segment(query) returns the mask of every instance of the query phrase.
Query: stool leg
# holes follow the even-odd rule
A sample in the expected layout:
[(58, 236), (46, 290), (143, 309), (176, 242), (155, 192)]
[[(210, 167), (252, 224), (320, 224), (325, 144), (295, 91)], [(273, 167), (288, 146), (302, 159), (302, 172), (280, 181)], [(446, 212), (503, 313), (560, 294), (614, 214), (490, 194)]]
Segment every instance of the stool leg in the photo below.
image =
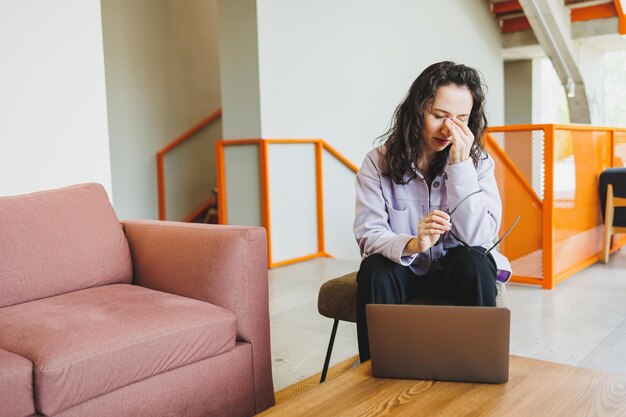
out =
[(335, 318), (332, 330), (327, 351), (324, 364), (322, 373), (320, 383), (324, 382), (326, 378), (330, 359), (332, 351), (337, 330), (339, 320)]

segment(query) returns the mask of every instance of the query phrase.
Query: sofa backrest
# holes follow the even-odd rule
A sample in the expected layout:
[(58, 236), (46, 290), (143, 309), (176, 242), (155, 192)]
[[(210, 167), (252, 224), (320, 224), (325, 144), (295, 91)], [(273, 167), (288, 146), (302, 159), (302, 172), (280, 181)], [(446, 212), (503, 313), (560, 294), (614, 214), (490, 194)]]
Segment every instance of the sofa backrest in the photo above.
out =
[(128, 243), (103, 187), (98, 184), (84, 184), (65, 188), (12, 197), (0, 197), (0, 307), (12, 305), (81, 289), (113, 283), (129, 283), (132, 279), (132, 267)]

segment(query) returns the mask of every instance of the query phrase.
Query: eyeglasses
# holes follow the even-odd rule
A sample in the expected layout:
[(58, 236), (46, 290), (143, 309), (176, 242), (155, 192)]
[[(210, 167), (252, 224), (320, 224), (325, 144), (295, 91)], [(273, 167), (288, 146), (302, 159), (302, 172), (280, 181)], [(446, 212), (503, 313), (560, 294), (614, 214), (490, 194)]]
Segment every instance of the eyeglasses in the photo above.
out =
[[(488, 249), (484, 252), (481, 252), (475, 249), (465, 241), (458, 237), (455, 233), (450, 230), (448, 232), (451, 236), (463, 246), (479, 256), (483, 257), (489, 254), (493, 249), (497, 247), (500, 242), (511, 232), (518, 222), (521, 216), (518, 215), (513, 224), (504, 234), (501, 238), (500, 238)], [(452, 215), (463, 202), (473, 195), (483, 192), (484, 190), (480, 189), (473, 192), (466, 196), (449, 212), (450, 220), (452, 220)]]

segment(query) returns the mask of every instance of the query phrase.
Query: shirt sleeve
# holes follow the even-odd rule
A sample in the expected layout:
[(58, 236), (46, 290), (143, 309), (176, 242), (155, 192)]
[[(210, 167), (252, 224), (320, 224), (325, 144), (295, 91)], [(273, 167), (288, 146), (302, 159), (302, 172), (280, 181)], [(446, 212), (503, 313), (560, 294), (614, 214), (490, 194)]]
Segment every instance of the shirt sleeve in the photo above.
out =
[(369, 153), (366, 157), (356, 177), (356, 211), (353, 231), (363, 257), (378, 253), (399, 264), (406, 266), (410, 265), (417, 255), (403, 257), (402, 253), (406, 245), (413, 237), (406, 234), (398, 234), (391, 230), (387, 208), (381, 185), (381, 172)]
[[(502, 205), (495, 177), (495, 162), (485, 152), (476, 169), (471, 158), (446, 167), (447, 180), (446, 182), (448, 203), (451, 211), (458, 206), (451, 219), (454, 230), (459, 237), (472, 246), (480, 246), (492, 244), (496, 238), (500, 227), (502, 212)], [(471, 196), (466, 201), (461, 200), (478, 189), (483, 191)]]

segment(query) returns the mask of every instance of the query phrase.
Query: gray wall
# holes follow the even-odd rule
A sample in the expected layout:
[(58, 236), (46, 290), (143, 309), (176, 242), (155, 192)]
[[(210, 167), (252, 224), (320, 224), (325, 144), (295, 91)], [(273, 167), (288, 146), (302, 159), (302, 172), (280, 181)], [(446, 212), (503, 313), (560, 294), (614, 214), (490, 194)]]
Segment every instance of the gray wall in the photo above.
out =
[(220, 61), (221, 75), (221, 90), (227, 93), (222, 95), (224, 139), (260, 138), (262, 134), (261, 129), (261, 118), (259, 80), (257, 16), (257, 0), (219, 0), (218, 12)]
[(524, 60), (522, 61), (515, 61), (505, 62), (504, 67), (504, 71), (505, 111), (505, 124), (529, 124), (533, 122), (533, 60)]
[[(174, 0), (102, 0), (102, 13), (109, 121), (113, 200), (119, 218), (158, 218), (155, 154), (158, 150), (220, 107), (220, 92), (217, 17), (217, 0), (187, 0), (183, 2)], [(209, 197), (211, 189), (215, 186), (215, 173), (213, 141), (221, 136), (221, 123), (218, 122), (166, 156), (166, 186), (168, 219), (181, 220)]]

